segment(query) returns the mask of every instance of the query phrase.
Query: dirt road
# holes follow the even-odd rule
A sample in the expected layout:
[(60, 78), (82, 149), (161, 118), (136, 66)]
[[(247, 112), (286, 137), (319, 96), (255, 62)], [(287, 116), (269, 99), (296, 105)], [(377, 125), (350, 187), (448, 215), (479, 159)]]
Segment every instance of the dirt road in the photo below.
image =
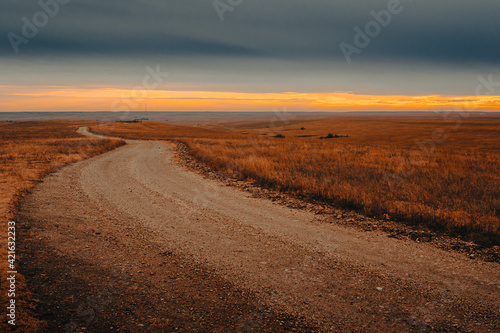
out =
[(274, 332), (285, 331), (382, 332), (465, 331), (492, 332), (500, 327), (500, 265), (471, 259), (463, 255), (440, 250), (430, 245), (390, 238), (380, 232), (363, 232), (324, 222), (312, 213), (287, 208), (214, 181), (188, 170), (174, 161), (171, 145), (160, 142), (128, 141), (127, 145), (109, 153), (66, 167), (45, 179), (26, 200), (20, 216), (26, 226), (24, 233), (25, 272), (37, 300), (41, 315), (48, 321), (52, 331), (77, 331), (85, 327), (87, 331), (157, 331)]

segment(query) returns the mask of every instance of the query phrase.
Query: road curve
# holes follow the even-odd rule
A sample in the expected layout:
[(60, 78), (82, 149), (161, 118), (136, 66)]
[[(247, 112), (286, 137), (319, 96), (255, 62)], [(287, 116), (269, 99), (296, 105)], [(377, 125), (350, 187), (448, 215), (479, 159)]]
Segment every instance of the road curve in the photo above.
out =
[[(471, 259), (460, 254), (447, 252), (426, 244), (390, 238), (380, 232), (364, 232), (333, 224), (324, 223), (312, 213), (284, 207), (206, 178), (185, 168), (173, 160), (172, 146), (163, 142), (127, 141), (127, 145), (100, 156), (65, 167), (40, 183), (23, 205), (21, 216), (32, 224), (31, 232), (59, 258), (75, 260), (86, 267), (86, 274), (75, 276), (77, 269), (71, 269), (55, 283), (36, 276), (31, 279), (33, 285), (44, 284), (36, 293), (54, 293), (67, 281), (79, 279), (86, 283), (126, 273), (133, 280), (142, 281), (138, 294), (130, 293), (128, 302), (144, 297), (157, 304), (149, 319), (168, 315), (169, 299), (162, 296), (162, 291), (170, 288), (172, 268), (167, 269), (169, 258), (195, 272), (212, 272), (211, 279), (224, 282), (232, 286), (227, 293), (236, 294), (235, 290), (252, 295), (259, 309), (233, 322), (234, 331), (260, 331), (275, 314), (284, 314), (301, 322), (290, 328), (299, 331), (418, 332), (429, 331), (459, 331), (492, 332), (500, 327), (500, 265)], [(189, 297), (198, 297), (201, 305), (210, 294), (196, 295), (196, 286), (190, 286)], [(155, 325), (148, 322), (136, 327), (137, 331), (155, 331)], [(116, 329), (136, 331), (102, 315)], [(99, 317), (89, 323), (81, 324), (79, 314), (73, 314), (77, 325), (92, 325)], [(51, 294), (51, 307), (58, 306), (58, 298)], [(80, 128), (79, 133), (91, 135), (86, 128)], [(187, 328), (177, 321), (178, 329)]]

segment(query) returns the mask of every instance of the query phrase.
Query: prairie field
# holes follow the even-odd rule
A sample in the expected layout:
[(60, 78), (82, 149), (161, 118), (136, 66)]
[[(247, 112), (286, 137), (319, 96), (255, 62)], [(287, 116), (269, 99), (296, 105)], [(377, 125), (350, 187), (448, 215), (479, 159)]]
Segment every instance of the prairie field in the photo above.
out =
[[(76, 122), (52, 122), (36, 122), (8, 123), (0, 124), (0, 214), (2, 229), (0, 240), (1, 246), (0, 254), (3, 258), (7, 258), (7, 247), (6, 240), (7, 222), (14, 219), (21, 196), (32, 188), (42, 178), (49, 173), (66, 164), (82, 160), (113, 149), (124, 143), (120, 140), (97, 139), (84, 137), (76, 133), (76, 128), (90, 123)], [(32, 306), (26, 302), (27, 293), (24, 279), (18, 274), (16, 284), (18, 294), (25, 294), (18, 301), (25, 311), (19, 312), (18, 326), (26, 332), (38, 331), (44, 324), (30, 316), (28, 311)], [(6, 279), (7, 270), (7, 260), (2, 260), (0, 267), (2, 286), (0, 301), (3, 308), (6, 303), (7, 292), (3, 283)]]
[[(396, 221), (419, 228), (474, 242), (485, 247), (499, 246), (500, 242), (500, 145), (497, 138), (500, 128), (499, 119), (450, 121), (414, 119), (336, 119), (283, 122), (273, 120), (269, 122), (208, 125), (204, 127), (176, 126), (155, 122), (129, 123), (59, 121), (0, 124), (0, 211), (3, 229), (7, 230), (7, 221), (16, 219), (20, 200), (47, 174), (62, 166), (109, 151), (124, 144), (123, 140), (83, 137), (75, 131), (80, 127), (88, 126), (92, 132), (118, 138), (177, 142), (185, 145), (196, 160), (215, 171), (305, 200), (354, 211), (383, 220)], [(28, 274), (26, 279), (18, 273), (16, 284), (18, 315), (18, 327), (24, 332), (37, 332), (46, 328), (47, 322), (39, 319), (38, 309), (30, 293), (33, 286), (26, 283), (36, 278)], [(0, 234), (0, 255), (7, 257), (5, 232)], [(8, 297), (3, 282), (1, 288), (0, 305), (5, 306)], [(7, 261), (0, 265), (2, 281), (6, 281)], [(18, 243), (36, 241), (33, 239), (16, 239)], [(16, 264), (23, 265), (23, 258), (18, 257)], [(60, 190), (73, 191), (64, 185)], [(61, 211), (63, 221), (67, 212)], [(42, 259), (53, 260), (41, 254)]]
[(175, 140), (187, 145), (194, 157), (214, 170), (226, 173), (238, 179), (252, 181), (261, 186), (285, 192), (309, 200), (319, 201), (343, 208), (355, 210), (369, 216), (395, 220), (455, 236), (487, 246), (500, 244), (500, 145), (498, 138), (500, 123), (498, 119), (479, 120), (456, 118), (449, 119), (334, 119), (304, 122), (282, 123), (274, 121), (255, 126), (243, 123), (226, 131), (189, 127), (179, 127), (157, 123), (119, 124), (101, 124), (91, 129), (102, 134), (136, 139)]

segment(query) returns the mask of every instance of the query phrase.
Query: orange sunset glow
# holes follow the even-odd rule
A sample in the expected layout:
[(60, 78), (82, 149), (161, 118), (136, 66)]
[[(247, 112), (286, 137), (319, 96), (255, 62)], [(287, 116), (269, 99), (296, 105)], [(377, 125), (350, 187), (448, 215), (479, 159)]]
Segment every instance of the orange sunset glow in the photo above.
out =
[(384, 111), (407, 110), (421, 110), (425, 111), (442, 109), (459, 108), (488, 111), (500, 109), (500, 96), (444, 96), (440, 95), (418, 96), (392, 95), (365, 95), (348, 92), (316, 93), (298, 93), (294, 92), (272, 93), (253, 93), (218, 91), (190, 91), (114, 89), (51, 87), (17, 89), (12, 87), (2, 87), (3, 91), (8, 91), (9, 96), (0, 102), (0, 108), (5, 111), (64, 111), (68, 110), (83, 111), (143, 111), (147, 102), (147, 109), (151, 111), (232, 111), (236, 110), (255, 111), (268, 111), (278, 107), (286, 107), (290, 109), (321, 111), (360, 111), (371, 110)]

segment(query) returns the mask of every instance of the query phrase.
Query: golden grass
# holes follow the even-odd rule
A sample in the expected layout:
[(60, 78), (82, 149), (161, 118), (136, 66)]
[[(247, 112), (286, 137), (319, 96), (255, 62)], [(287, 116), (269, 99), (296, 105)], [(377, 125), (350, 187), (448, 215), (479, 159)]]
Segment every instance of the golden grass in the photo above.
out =
[[(138, 139), (175, 140), (184, 142), (198, 160), (216, 170), (228, 173), (239, 179), (251, 180), (262, 186), (275, 189), (310, 199), (326, 202), (339, 207), (357, 210), (368, 215), (394, 219), (454, 235), (488, 246), (500, 244), (500, 144), (498, 138), (500, 123), (497, 119), (488, 121), (468, 120), (457, 121), (396, 119), (334, 119), (295, 124), (273, 128), (247, 129), (243, 133), (217, 131), (200, 128), (180, 127), (154, 123), (132, 124), (107, 124), (94, 129), (100, 133)], [(350, 136), (346, 138), (319, 140), (329, 133)], [(285, 138), (273, 138), (277, 134), (283, 134)]]
[(445, 152), (437, 152), (430, 157), (412, 162), (411, 151), (392, 148), (368, 148), (363, 146), (337, 145), (321, 142), (306, 142), (292, 139), (280, 142), (265, 140), (250, 142), (246, 140), (209, 140), (197, 139), (187, 143), (194, 155), (214, 169), (229, 172), (238, 179), (251, 179), (263, 186), (330, 203), (340, 207), (358, 210), (366, 214), (380, 217), (388, 215), (392, 218), (464, 235), (481, 237), (472, 237), (493, 242), (490, 236), (499, 235), (499, 195), (500, 175), (498, 169), (500, 157), (481, 154), (460, 154)]
[[(387, 118), (344, 118), (314, 121), (270, 128), (262, 128), (247, 130), (250, 135), (272, 135), (279, 133), (289, 138), (301, 136), (310, 136), (309, 139), (314, 141), (321, 136), (325, 136), (329, 133), (341, 135), (349, 135), (349, 137), (335, 139), (335, 143), (355, 144), (371, 146), (380, 146), (418, 149), (416, 142), (427, 142), (433, 138), (441, 136), (440, 143), (436, 144), (437, 149), (450, 151), (467, 150), (495, 152), (500, 153), (500, 142), (498, 138), (500, 130), (500, 118), (493, 118), (485, 120), (461, 118), (457, 115), (450, 115), (443, 120), (443, 116), (438, 114), (435, 119)], [(279, 126), (280, 121), (274, 123)]]
[[(88, 125), (90, 123), (68, 122), (20, 122), (22, 123), (0, 124), (0, 215), (2, 231), (0, 233), (0, 255), (1, 259), (0, 270), (1, 286), (0, 307), (6, 311), (7, 293), (6, 285), (7, 259), (6, 244), (7, 222), (15, 219), (16, 211), (20, 197), (29, 190), (44, 176), (59, 167), (74, 162), (111, 150), (123, 144), (121, 140), (106, 140), (83, 137), (75, 132), (79, 126)], [(30, 296), (23, 276), (18, 273), (16, 285), (17, 287), (16, 298), (17, 329), (24, 332), (38, 332), (44, 327), (44, 323), (31, 316), (32, 307), (28, 301)], [(0, 331), (6, 331), (9, 327), (3, 319), (0, 325)], [(19, 256), (15, 256), (17, 267), (21, 264)]]
[(145, 140), (163, 140), (180, 139), (203, 138), (229, 138), (243, 138), (246, 136), (236, 133), (199, 127), (181, 126), (176, 126), (163, 123), (146, 122), (138, 123), (121, 123), (117, 122), (111, 123), (104, 123), (102, 122), (90, 127), (92, 131), (103, 135), (132, 139)]

